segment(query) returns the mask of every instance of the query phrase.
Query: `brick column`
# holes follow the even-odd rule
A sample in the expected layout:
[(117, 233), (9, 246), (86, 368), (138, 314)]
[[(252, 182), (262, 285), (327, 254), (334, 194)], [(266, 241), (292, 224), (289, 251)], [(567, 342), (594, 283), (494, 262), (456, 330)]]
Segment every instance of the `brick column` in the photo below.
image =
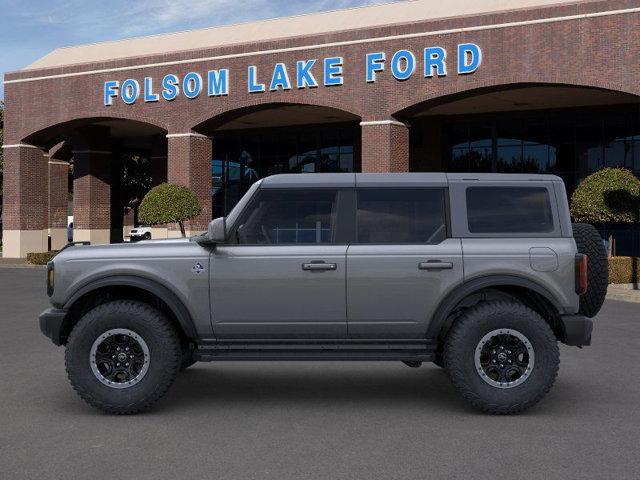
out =
[(362, 131), (362, 172), (409, 172), (409, 133), (408, 126), (395, 120), (384, 120), (382, 121), (364, 121), (360, 123)]
[[(151, 165), (151, 183), (152, 187), (162, 184), (167, 182), (167, 139), (165, 135), (155, 135), (152, 139), (152, 143), (150, 159)], [(169, 234), (169, 230), (167, 225), (157, 225), (152, 226), (151, 233), (153, 239), (168, 238)]]
[[(188, 236), (205, 232), (212, 217), (211, 178), (212, 139), (203, 135), (191, 132), (189, 133), (167, 134), (168, 144), (168, 171), (167, 175), (169, 183), (181, 184), (189, 188), (197, 197), (203, 213), (198, 217), (189, 222), (186, 227)], [(180, 231), (177, 225), (170, 225), (169, 236), (180, 236)]]
[(36, 146), (24, 144), (3, 145), (4, 162), (3, 183), (3, 244), (2, 257), (7, 258), (24, 258), (28, 253), (45, 252), (48, 247), (47, 229), (48, 217), (48, 155)]
[(67, 227), (68, 179), (69, 163), (50, 157), (48, 164), (48, 186), (49, 208), (49, 217), (48, 224), (52, 250), (60, 250), (63, 246), (67, 244)]
[(157, 135), (152, 138), (151, 156), (150, 154), (151, 167), (152, 187), (167, 182), (167, 138), (163, 135)]
[(73, 198), (74, 228), (73, 237), (74, 241), (89, 241), (93, 244), (106, 244), (110, 243), (111, 217), (111, 173), (112, 151), (110, 140), (110, 129), (106, 127), (89, 126), (78, 129), (70, 136), (73, 147), (74, 174), (73, 178), (74, 194)]

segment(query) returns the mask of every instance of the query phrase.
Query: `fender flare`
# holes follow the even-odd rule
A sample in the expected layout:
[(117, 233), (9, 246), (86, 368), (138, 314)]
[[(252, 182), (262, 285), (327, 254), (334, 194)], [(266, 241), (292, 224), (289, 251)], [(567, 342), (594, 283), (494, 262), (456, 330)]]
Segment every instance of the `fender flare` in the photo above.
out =
[(87, 294), (98, 289), (111, 286), (125, 286), (137, 288), (145, 291), (159, 298), (167, 305), (174, 315), (187, 337), (191, 339), (197, 338), (197, 333), (191, 316), (184, 304), (174, 292), (156, 281), (146, 278), (133, 275), (114, 275), (100, 278), (94, 279), (80, 287), (65, 301), (63, 309), (67, 311), (72, 307), (74, 303)]
[(563, 308), (557, 298), (547, 289), (535, 281), (515, 275), (488, 275), (490, 276), (477, 277), (467, 281), (456, 287), (440, 302), (433, 316), (427, 331), (427, 338), (435, 339), (439, 336), (441, 331), (446, 325), (447, 319), (457, 304), (461, 302), (465, 298), (485, 288), (504, 286), (512, 286), (525, 288), (538, 294), (551, 304), (557, 312), (562, 312)]

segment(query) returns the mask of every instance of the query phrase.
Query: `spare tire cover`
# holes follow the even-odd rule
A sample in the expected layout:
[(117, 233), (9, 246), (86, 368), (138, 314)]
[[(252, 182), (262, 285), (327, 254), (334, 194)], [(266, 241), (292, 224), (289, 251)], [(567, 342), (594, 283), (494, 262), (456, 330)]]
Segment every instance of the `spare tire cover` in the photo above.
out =
[(578, 252), (588, 256), (588, 287), (586, 293), (580, 296), (580, 302), (579, 313), (588, 317), (593, 317), (599, 312), (604, 302), (606, 295), (608, 283), (608, 260), (604, 245), (601, 237), (597, 230), (591, 224), (577, 223), (572, 224), (573, 230), (573, 235), (577, 245)]

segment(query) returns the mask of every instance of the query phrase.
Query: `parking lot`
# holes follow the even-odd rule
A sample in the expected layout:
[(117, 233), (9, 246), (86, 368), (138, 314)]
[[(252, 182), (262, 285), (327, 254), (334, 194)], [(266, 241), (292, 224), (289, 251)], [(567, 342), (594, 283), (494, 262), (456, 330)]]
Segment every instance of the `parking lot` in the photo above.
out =
[(221, 478), (226, 479), (318, 479), (533, 478), (638, 478), (640, 431), (640, 304), (608, 301), (596, 323), (593, 346), (582, 350), (562, 346), (560, 375), (548, 398), (524, 415), (508, 417), (485, 416), (469, 409), (454, 391), (443, 371), (429, 364), (415, 370), (398, 363), (283, 363), (279, 362), (199, 364), (181, 374), (171, 391), (150, 413), (128, 417), (108, 416), (85, 405), (69, 386), (64, 369), (64, 352), (39, 333), (36, 317), (48, 305), (44, 292), (44, 269), (0, 268), (0, 386), (0, 478), (15, 479), (105, 479)]

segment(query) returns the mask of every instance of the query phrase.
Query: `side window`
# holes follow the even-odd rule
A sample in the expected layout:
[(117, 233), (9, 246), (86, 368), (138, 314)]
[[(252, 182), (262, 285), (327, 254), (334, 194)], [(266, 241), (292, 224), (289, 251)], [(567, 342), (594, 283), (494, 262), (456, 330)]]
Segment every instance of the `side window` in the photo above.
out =
[(474, 233), (549, 233), (554, 231), (554, 225), (548, 189), (541, 187), (471, 187), (466, 189), (466, 200), (469, 232)]
[(372, 243), (427, 243), (434, 244), (439, 243), (446, 238), (446, 223), (444, 193), (443, 189), (363, 189), (357, 191), (357, 243), (363, 244)]
[(337, 190), (325, 190), (263, 189), (258, 192), (257, 197), (246, 209), (236, 231), (237, 240), (239, 244), (266, 244), (270, 245), (285, 244), (327, 244), (334, 243), (335, 235), (337, 196)]

